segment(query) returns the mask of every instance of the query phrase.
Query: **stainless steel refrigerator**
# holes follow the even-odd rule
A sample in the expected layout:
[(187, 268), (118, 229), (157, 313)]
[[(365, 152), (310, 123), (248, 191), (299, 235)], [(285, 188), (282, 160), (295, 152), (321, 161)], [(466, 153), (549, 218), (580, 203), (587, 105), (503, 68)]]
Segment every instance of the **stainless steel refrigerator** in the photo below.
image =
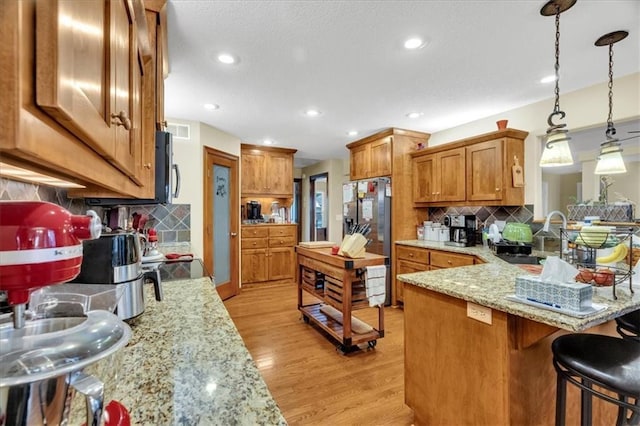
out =
[(362, 231), (369, 232), (365, 237), (371, 241), (366, 248), (367, 252), (383, 255), (389, 258), (386, 276), (386, 305), (390, 305), (391, 301), (391, 215), (391, 178), (375, 178), (367, 180), (354, 181), (343, 184), (343, 236), (350, 233)]

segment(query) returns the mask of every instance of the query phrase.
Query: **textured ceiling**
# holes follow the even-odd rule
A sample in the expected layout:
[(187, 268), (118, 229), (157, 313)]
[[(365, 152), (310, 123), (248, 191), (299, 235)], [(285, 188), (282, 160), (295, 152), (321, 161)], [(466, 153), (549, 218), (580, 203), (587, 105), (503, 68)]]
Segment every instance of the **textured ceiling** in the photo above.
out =
[[(539, 15), (543, 1), (237, 1), (170, 0), (168, 7), (170, 74), (166, 81), (166, 115), (173, 118), (200, 121), (234, 135), (248, 143), (260, 144), (264, 138), (274, 139), (278, 146), (298, 148), (297, 161), (347, 157), (346, 144), (390, 126), (431, 133), (552, 97), (553, 85), (538, 83), (542, 77), (553, 74), (554, 18)], [(607, 80), (607, 49), (593, 46), (597, 37), (620, 28), (630, 31), (630, 37), (615, 45), (615, 77), (640, 71), (640, 0), (579, 0), (574, 7), (561, 15), (560, 92), (574, 91)], [(403, 40), (416, 35), (430, 40), (427, 46), (414, 52), (403, 49)], [(215, 60), (222, 51), (239, 56), (239, 63), (229, 66)], [(304, 110), (317, 107), (323, 114), (315, 118), (304, 117)], [(424, 113), (418, 120), (405, 117), (411, 110)], [(219, 104), (219, 110), (207, 111), (202, 107), (206, 103)], [(348, 130), (358, 130), (359, 136), (347, 136)]]

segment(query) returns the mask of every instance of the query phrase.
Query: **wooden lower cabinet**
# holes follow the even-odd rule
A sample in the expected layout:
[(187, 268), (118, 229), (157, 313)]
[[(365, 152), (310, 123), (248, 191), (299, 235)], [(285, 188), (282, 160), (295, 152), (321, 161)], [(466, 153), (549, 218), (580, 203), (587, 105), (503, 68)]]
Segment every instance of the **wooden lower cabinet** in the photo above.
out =
[(241, 230), (241, 284), (276, 282), (274, 281), (293, 281), (295, 277), (295, 250), (297, 230), (297, 225), (244, 225)]
[[(430, 249), (412, 246), (396, 244), (395, 257), (395, 270), (396, 275), (401, 274), (427, 271), (454, 267), (474, 265), (482, 262), (475, 256), (451, 252), (444, 250)], [(394, 305), (398, 302), (404, 303), (404, 283), (394, 278), (395, 298)]]

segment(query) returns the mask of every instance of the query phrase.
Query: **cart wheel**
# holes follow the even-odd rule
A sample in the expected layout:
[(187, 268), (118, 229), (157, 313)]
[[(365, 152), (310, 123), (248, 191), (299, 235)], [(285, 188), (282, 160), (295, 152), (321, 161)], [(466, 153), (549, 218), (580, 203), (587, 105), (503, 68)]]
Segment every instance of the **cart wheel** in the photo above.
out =
[(342, 355), (346, 354), (348, 351), (346, 347), (342, 344), (338, 344), (336, 347), (336, 351), (340, 353)]
[(370, 340), (372, 341), (368, 341), (368, 347), (372, 349), (376, 347), (377, 343), (377, 340)]
[(305, 315), (303, 315), (303, 321), (307, 324), (309, 324), (309, 318)]

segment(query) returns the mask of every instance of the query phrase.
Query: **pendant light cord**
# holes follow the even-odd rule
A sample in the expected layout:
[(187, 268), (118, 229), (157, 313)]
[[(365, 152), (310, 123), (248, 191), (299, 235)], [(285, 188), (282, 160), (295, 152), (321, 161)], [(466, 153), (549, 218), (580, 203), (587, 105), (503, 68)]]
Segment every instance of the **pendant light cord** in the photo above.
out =
[(566, 124), (557, 124), (553, 122), (554, 116), (558, 116), (560, 120), (565, 117), (566, 113), (560, 110), (560, 99), (559, 76), (559, 70), (560, 66), (559, 62), (560, 52), (560, 15), (561, 11), (559, 5), (556, 5), (555, 22), (555, 63), (554, 67), (555, 73), (555, 99), (554, 110), (549, 116), (547, 122), (549, 126), (547, 133), (566, 127)]
[(612, 119), (613, 97), (613, 43), (609, 43), (609, 71), (608, 78), (609, 76), (608, 89), (608, 106), (609, 108), (608, 113), (606, 135), (607, 139), (612, 139), (616, 133)]

